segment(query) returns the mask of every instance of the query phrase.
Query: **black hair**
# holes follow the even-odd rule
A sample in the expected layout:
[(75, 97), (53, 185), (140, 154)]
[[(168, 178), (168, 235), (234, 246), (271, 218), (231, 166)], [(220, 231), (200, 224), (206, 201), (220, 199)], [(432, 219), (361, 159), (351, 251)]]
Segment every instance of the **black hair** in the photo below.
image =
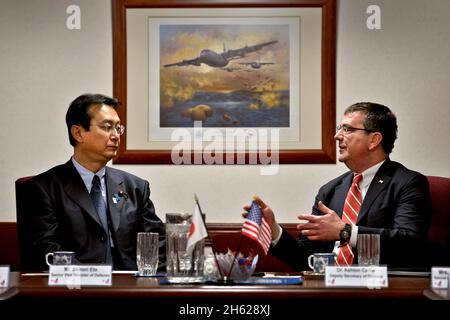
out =
[(74, 100), (71, 103), (66, 114), (66, 122), (69, 138), (70, 144), (75, 147), (76, 141), (73, 137), (71, 133), (71, 129), (72, 125), (80, 125), (87, 131), (89, 131), (90, 124), (92, 117), (92, 107), (103, 104), (114, 108), (116, 111), (120, 104), (118, 100), (101, 94), (83, 94), (78, 97)]
[(356, 112), (361, 112), (366, 115), (363, 124), (365, 129), (371, 132), (379, 132), (382, 134), (383, 138), (381, 142), (383, 149), (387, 154), (391, 153), (394, 147), (394, 143), (397, 138), (397, 132), (398, 128), (395, 114), (386, 106), (377, 103), (367, 102), (359, 102), (350, 106), (345, 110), (344, 114)]

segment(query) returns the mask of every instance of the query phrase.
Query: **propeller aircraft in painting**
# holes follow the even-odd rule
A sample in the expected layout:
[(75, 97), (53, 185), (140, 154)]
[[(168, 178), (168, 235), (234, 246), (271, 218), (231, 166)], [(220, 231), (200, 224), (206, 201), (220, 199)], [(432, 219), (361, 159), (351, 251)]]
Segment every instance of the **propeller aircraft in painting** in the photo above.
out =
[(218, 53), (209, 49), (203, 49), (198, 57), (191, 59), (185, 59), (181, 61), (164, 65), (164, 67), (183, 66), (193, 65), (196, 66), (201, 66), (202, 63), (212, 67), (221, 68), (227, 66), (230, 61), (243, 58), (247, 56), (247, 54), (259, 51), (264, 47), (272, 45), (279, 41), (275, 40), (250, 46), (245, 46), (241, 48), (235, 49), (226, 50), (225, 45), (222, 53)]
[(243, 62), (239, 63), (240, 65), (251, 66), (251, 68), (256, 69), (260, 69), (262, 66), (267, 65), (272, 65), (276, 63), (272, 62), (263, 62), (254, 61), (250, 62)]

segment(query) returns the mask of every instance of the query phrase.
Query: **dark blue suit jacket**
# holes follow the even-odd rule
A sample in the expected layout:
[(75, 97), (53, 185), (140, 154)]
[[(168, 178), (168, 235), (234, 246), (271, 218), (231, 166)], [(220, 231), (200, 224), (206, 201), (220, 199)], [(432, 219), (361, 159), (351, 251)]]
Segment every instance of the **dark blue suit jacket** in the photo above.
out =
[[(18, 226), (22, 265), (28, 270), (42, 270), (47, 268), (44, 257), (46, 253), (60, 250), (76, 252), (76, 258), (80, 263), (101, 264), (105, 262), (107, 239), (89, 194), (79, 174), (70, 160), (66, 163), (55, 167), (25, 182), (23, 188), (24, 200), (23, 212), (18, 212)], [(131, 174), (107, 166), (105, 175), (106, 182), (108, 209), (110, 217), (110, 227), (116, 251), (115, 269), (136, 270), (136, 236), (138, 232), (160, 232), (160, 261), (164, 265), (165, 257), (164, 250), (165, 246), (163, 222), (157, 216), (150, 195), (149, 183)]]
[[(428, 180), (424, 175), (407, 169), (402, 165), (387, 159), (377, 172), (364, 198), (357, 222), (358, 233), (373, 233), (380, 234), (381, 249), (380, 264), (386, 264), (390, 267), (400, 268), (423, 267), (428, 266), (427, 245), (427, 236), (431, 218), (431, 207)], [(270, 249), (269, 253), (288, 263), (292, 267), (297, 270), (309, 270), (307, 263), (307, 258), (310, 254), (321, 252), (332, 252), (335, 242), (311, 241), (302, 236), (297, 240), (290, 236), (284, 230), (278, 244)], [(345, 199), (353, 177), (352, 172), (348, 172), (323, 185), (318, 192), (312, 211), (316, 215), (323, 215), (318, 208), (318, 202), (321, 201), (341, 217)], [(355, 254), (354, 263), (357, 263), (356, 248), (352, 248)]]

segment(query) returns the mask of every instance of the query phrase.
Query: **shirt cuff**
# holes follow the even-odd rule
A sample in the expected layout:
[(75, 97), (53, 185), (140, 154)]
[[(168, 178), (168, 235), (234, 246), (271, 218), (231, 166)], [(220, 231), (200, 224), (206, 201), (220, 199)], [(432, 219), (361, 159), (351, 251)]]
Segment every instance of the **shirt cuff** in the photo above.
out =
[(283, 230), (280, 225), (277, 225), (279, 230), (279, 233), (277, 238), (273, 240), (272, 241), (272, 246), (276, 246), (276, 245), (279, 241), (281, 237)]
[(351, 247), (355, 247), (357, 243), (358, 227), (359, 226), (353, 225), (351, 230), (351, 234), (349, 243)]

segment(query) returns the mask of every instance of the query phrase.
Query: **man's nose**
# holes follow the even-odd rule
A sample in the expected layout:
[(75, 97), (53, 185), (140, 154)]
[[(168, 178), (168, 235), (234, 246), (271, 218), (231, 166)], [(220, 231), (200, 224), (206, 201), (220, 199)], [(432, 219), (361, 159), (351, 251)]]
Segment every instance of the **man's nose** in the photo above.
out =
[(111, 133), (110, 138), (112, 140), (119, 140), (120, 138), (120, 134), (115, 130), (114, 129)]
[(343, 137), (342, 130), (340, 130), (336, 132), (334, 136), (334, 139), (338, 141), (343, 139)]

